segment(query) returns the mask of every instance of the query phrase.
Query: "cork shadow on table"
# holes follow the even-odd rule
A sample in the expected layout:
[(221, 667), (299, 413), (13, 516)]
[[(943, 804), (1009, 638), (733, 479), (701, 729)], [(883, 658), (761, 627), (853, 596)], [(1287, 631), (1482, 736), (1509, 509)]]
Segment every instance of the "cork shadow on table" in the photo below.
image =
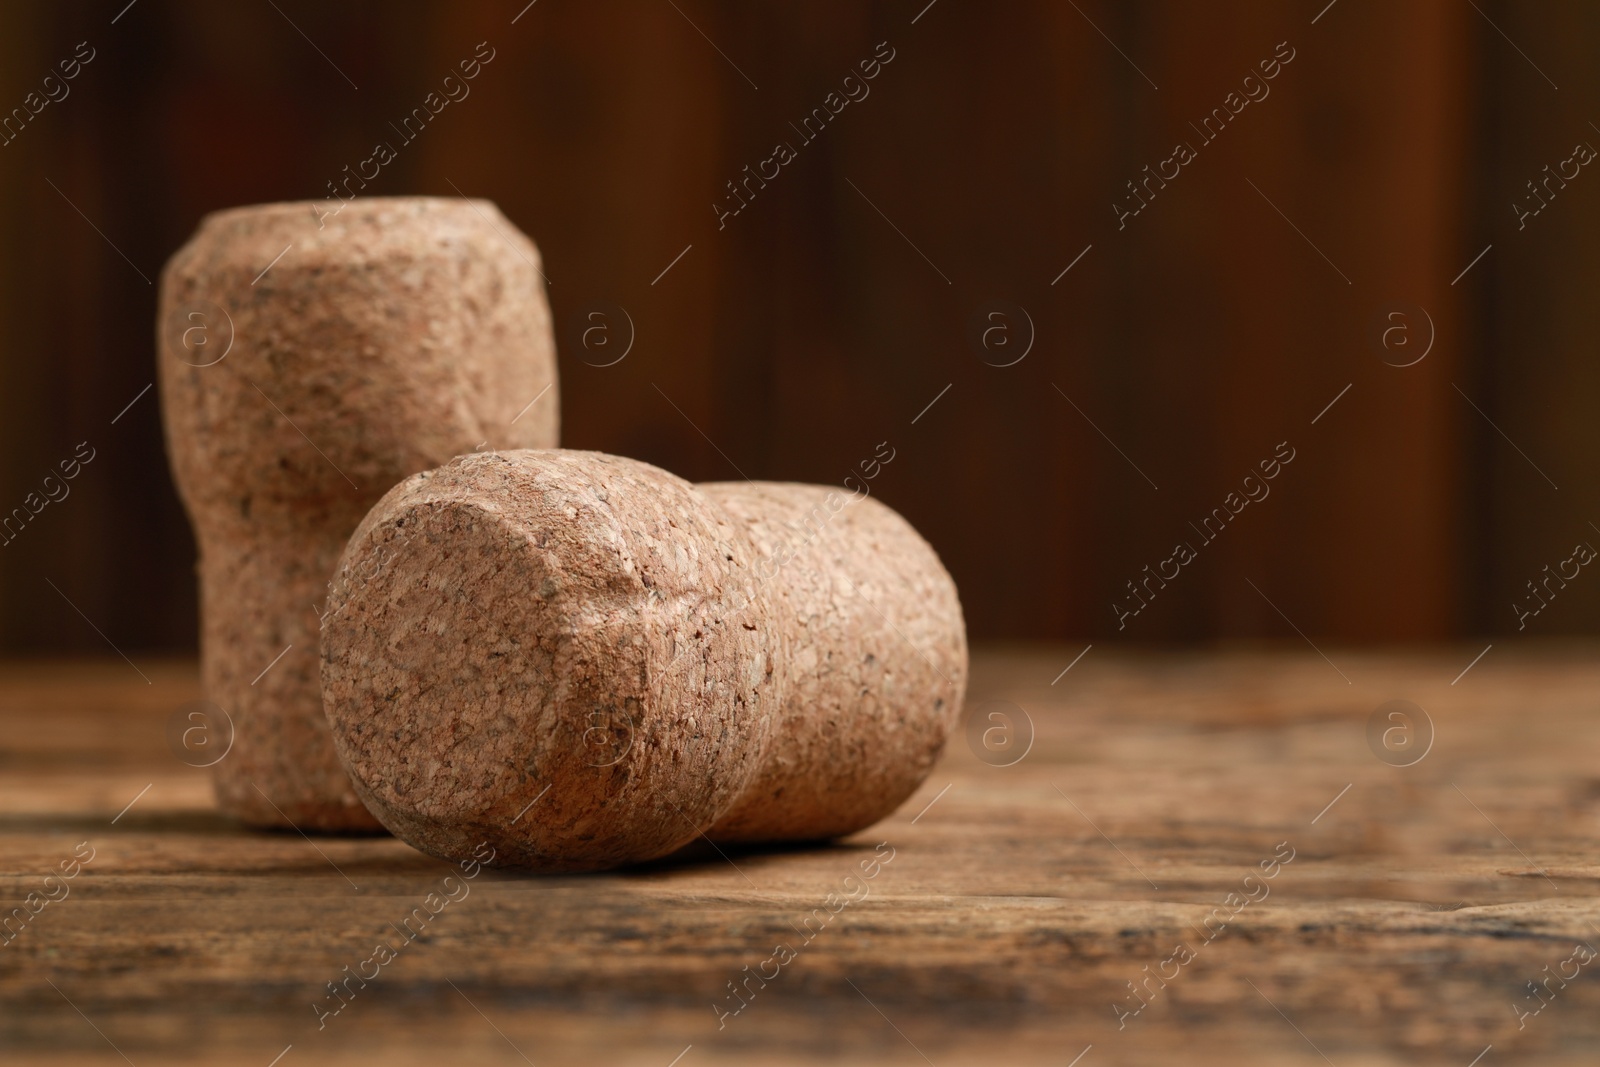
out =
[(870, 837), (868, 830), (847, 838), (760, 842), (715, 842), (702, 836), (672, 853), (656, 859), (619, 868), (615, 873), (626, 875), (643, 875), (664, 874), (690, 870), (713, 869), (719, 865), (729, 866), (741, 876), (746, 876), (739, 864), (741, 860), (835, 853), (844, 858), (859, 853), (872, 854), (872, 845), (857, 842), (857, 837)]
[[(445, 861), (411, 848), (384, 830), (315, 831), (308, 835), (294, 827), (251, 827), (218, 810), (158, 809), (145, 812), (131, 811), (120, 817), (114, 829), (121, 835), (140, 835), (187, 840), (214, 839), (283, 841), (303, 836), (320, 846), (337, 843), (347, 848), (365, 843), (395, 845), (369, 857), (343, 852), (338, 867), (347, 870), (368, 870), (387, 874), (402, 873), (403, 869), (430, 870)], [(743, 876), (742, 860), (835, 853), (841, 856), (872, 852), (871, 846), (857, 841), (859, 834), (844, 838), (765, 842), (714, 842), (702, 835), (675, 851), (655, 859), (595, 872), (549, 872), (496, 868), (499, 876), (531, 880), (611, 875), (619, 879), (704, 871), (726, 866)], [(105, 835), (107, 821), (98, 814), (16, 813), (0, 815), (0, 835), (17, 834)]]

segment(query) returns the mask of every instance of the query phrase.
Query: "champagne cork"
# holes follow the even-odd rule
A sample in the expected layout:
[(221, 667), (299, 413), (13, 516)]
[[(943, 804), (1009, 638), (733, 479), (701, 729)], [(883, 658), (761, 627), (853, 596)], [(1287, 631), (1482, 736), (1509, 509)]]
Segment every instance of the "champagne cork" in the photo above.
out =
[(456, 860), (489, 843), (498, 865), (547, 871), (600, 869), (665, 856), (702, 836), (731, 841), (826, 838), (859, 829), (890, 813), (923, 781), (957, 719), (967, 671), (964, 631), (955, 588), (931, 549), (900, 517), (874, 501), (809, 486), (771, 484), (695, 486), (648, 464), (585, 451), (516, 451), (463, 457), (396, 486), (362, 522), (341, 559), (322, 639), (324, 699), (336, 746), (361, 798), (385, 826), (424, 852)]
[(233, 722), (232, 747), (214, 769), (220, 808), (253, 826), (330, 830), (378, 829), (337, 760), (322, 707), (316, 650), (320, 615), (328, 612), (329, 581), (350, 532), (385, 491), (403, 478), (478, 447), (552, 447), (558, 442), (554, 347), (536, 248), (489, 202), (431, 198), (358, 198), (331, 212), (320, 202), (261, 205), (213, 213), (168, 263), (162, 277), (157, 361), (170, 464), (199, 542), (202, 686)]

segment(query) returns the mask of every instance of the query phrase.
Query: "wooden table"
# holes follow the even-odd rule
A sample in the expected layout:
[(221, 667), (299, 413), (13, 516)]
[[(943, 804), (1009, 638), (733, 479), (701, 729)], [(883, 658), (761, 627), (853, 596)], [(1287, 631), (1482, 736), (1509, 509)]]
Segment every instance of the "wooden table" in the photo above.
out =
[[(486, 872), (345, 1003), (329, 994), (440, 882), (450, 869), (394, 840), (243, 832), (211, 810), (208, 774), (179, 762), (165, 740), (168, 717), (198, 693), (193, 665), (121, 662), (0, 667), (0, 909), (20, 907), (77, 848), (94, 858), (0, 948), (0, 1063), (281, 1064), (619, 1063), (650, 1067), (831, 1062), (890, 1064), (1458, 1064), (1593, 1064), (1600, 1059), (1600, 940), (1600, 714), (1596, 648), (1504, 643), (1457, 678), (1478, 647), (1399, 655), (1332, 649), (1134, 655), (1096, 647), (1062, 676), (1079, 647), (989, 651), (976, 658), (969, 707), (1010, 700), (1033, 722), (1032, 747), (1012, 766), (986, 764), (960, 735), (927, 785), (891, 820), (833, 847), (698, 854), (624, 873), (534, 878)], [(1435, 736), (1419, 763), (1392, 767), (1368, 744), (1368, 718), (1392, 698), (1426, 708)], [(736, 1007), (727, 983), (744, 980), (748, 1005), (721, 1020), (713, 1004)]]

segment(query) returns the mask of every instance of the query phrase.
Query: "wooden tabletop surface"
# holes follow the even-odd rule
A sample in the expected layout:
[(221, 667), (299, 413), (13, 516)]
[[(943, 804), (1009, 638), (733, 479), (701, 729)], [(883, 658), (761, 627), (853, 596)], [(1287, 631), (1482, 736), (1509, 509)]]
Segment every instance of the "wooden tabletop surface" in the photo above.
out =
[(168, 744), (169, 719), (199, 693), (193, 664), (109, 663), (0, 666), (0, 914), (13, 916), (0, 937), (0, 1062), (54, 1064), (635, 1064), (650, 1067), (796, 1063), (1067, 1064), (1593, 1064), (1600, 1059), (1600, 663), (1593, 646), (1508, 644), (1402, 654), (1299, 648), (1139, 654), (1091, 648), (991, 649), (976, 657), (969, 703), (979, 727), (956, 738), (926, 786), (894, 816), (852, 840), (825, 847), (692, 854), (646, 868), (592, 876), (532, 877), (484, 871), (408, 940), (394, 933), (452, 870), (394, 840), (245, 832), (213, 812), (207, 771), (186, 765)]

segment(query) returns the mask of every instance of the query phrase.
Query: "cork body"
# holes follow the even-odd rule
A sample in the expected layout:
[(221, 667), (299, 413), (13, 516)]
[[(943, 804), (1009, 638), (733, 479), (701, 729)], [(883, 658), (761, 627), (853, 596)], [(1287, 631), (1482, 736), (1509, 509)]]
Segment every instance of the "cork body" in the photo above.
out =
[(663, 856), (705, 833), (727, 840), (810, 839), (848, 833), (887, 815), (924, 780), (957, 716), (967, 674), (964, 632), (954, 586), (926, 542), (886, 506), (815, 487), (775, 484), (693, 486), (650, 465), (591, 452), (524, 451), (466, 457), (397, 486), (364, 520), (343, 555), (322, 636), (324, 697), (336, 745), (365, 803), (397, 836), (443, 859), (462, 859), (492, 845), (496, 864), (546, 870), (598, 869)]
[(594, 870), (661, 856), (695, 839), (754, 780), (783, 700), (771, 650), (779, 638), (768, 600), (758, 595), (753, 548), (744, 529), (680, 478), (646, 464), (590, 452), (516, 451), (465, 456), (395, 487), (361, 523), (343, 556), (322, 634), (324, 695), (335, 744), (368, 808), (399, 837), (440, 858), (461, 859), (489, 844), (499, 865), (546, 870)]
[(899, 807), (926, 779), (959, 717), (967, 676), (967, 646), (957, 589), (932, 548), (900, 515), (873, 499), (818, 486), (760, 482), (703, 483), (698, 488), (747, 528), (759, 552), (757, 568), (787, 630), (786, 695), (773, 741), (756, 780), (707, 833), (715, 840), (744, 841), (815, 839), (842, 836), (875, 823)]
[(321, 702), (316, 654), (318, 624), (335, 564), (351, 531), (385, 491), (406, 476), (478, 447), (553, 446), (558, 439), (554, 349), (536, 248), (488, 202), (427, 198), (361, 198), (332, 213), (323, 203), (271, 204), (211, 214), (162, 272), (158, 369), (169, 458), (199, 544), (202, 679), (208, 697), (228, 712), (234, 727), (233, 749), (215, 768), (219, 806), (250, 824), (336, 830), (377, 828), (336, 759)]

